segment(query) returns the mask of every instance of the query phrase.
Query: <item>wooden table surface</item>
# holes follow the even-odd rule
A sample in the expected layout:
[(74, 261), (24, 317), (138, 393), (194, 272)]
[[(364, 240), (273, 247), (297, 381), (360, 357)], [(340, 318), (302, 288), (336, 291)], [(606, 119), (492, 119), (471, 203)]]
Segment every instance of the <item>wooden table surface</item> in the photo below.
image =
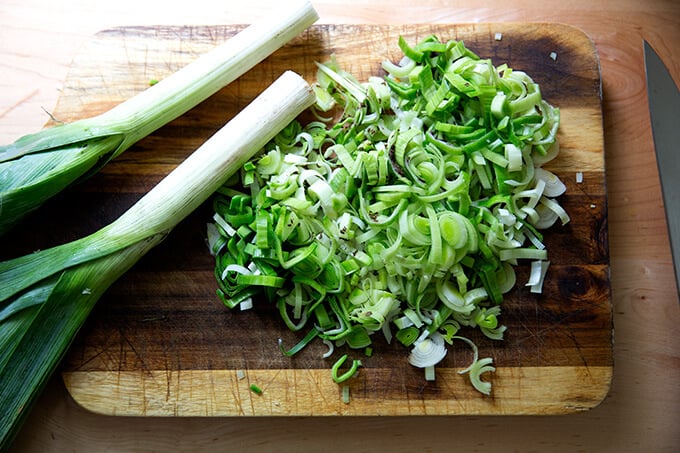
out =
[[(108, 417), (89, 413), (71, 401), (58, 375), (49, 384), (16, 441), (14, 451), (233, 451), (315, 451), (331, 447), (357, 451), (388, 449), (395, 451), (491, 450), (502, 451), (676, 451), (680, 442), (680, 314), (649, 120), (641, 41), (647, 39), (667, 63), (676, 81), (680, 81), (680, 1), (597, 0), (554, 1), (492, 0), (477, 8), (464, 1), (367, 1), (338, 0), (313, 2), (321, 17), (319, 23), (379, 23), (560, 22), (578, 27), (592, 38), (600, 57), (603, 82), (603, 101), (612, 297), (614, 309), (615, 343), (614, 377), (610, 393), (600, 406), (585, 413), (562, 416), (474, 417), (227, 418), (144, 418)], [(204, 24), (251, 23), (277, 1), (253, 1), (244, 3), (197, 0), (190, 2), (121, 0), (99, 4), (91, 1), (0, 0), (0, 142), (6, 143), (41, 127), (48, 119), (46, 112), (54, 107), (69, 66), (80, 45), (97, 32), (115, 25)]]

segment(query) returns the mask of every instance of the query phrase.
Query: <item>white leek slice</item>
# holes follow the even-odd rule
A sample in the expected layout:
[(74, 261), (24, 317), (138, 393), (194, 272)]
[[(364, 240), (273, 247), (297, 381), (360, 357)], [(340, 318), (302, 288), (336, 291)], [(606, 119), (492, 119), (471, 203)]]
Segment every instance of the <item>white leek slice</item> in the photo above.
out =
[(535, 153), (532, 155), (533, 159), (533, 163), (538, 167), (540, 167), (545, 164), (553, 160), (558, 156), (560, 152), (560, 148), (559, 141), (555, 140), (554, 144), (548, 149), (545, 155), (542, 155)]
[(428, 337), (416, 342), (409, 356), (409, 363), (414, 366), (420, 368), (432, 367), (440, 362), (447, 355), (447, 349), (443, 337), (436, 333)]
[(538, 229), (545, 229), (549, 228), (554, 225), (559, 217), (555, 211), (551, 209), (545, 204), (540, 204), (536, 207), (535, 211), (538, 215), (538, 219), (534, 222), (532, 222), (533, 226)]
[(558, 197), (566, 192), (566, 187), (564, 183), (559, 179), (559, 177), (550, 171), (543, 168), (536, 168), (535, 173), (535, 178), (545, 181), (545, 187), (543, 191), (543, 194), (548, 197)]
[(491, 393), (492, 384), (481, 380), (481, 376), (483, 373), (495, 371), (495, 367), (490, 364), (494, 361), (489, 357), (488, 357), (475, 361), (472, 365), (469, 370), (470, 381), (474, 388), (478, 390), (481, 393), (488, 395)]
[[(548, 261), (537, 261), (532, 263), (531, 273), (530, 282), (531, 280), (530, 291), (533, 293), (541, 293), (543, 284), (550, 262)], [(537, 274), (536, 276), (533, 274)]]

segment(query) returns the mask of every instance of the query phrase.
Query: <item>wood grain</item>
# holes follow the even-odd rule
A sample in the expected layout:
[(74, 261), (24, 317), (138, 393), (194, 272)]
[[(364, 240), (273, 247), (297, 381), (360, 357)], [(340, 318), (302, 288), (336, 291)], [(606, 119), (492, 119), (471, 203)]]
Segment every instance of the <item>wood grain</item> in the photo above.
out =
[[(414, 41), (432, 33), (447, 39), (461, 39), (480, 55), (528, 72), (540, 83), (545, 98), (562, 109), (561, 157), (550, 166), (569, 186), (562, 201), (573, 220), (566, 227), (554, 229), (546, 238), (552, 264), (543, 296), (536, 297), (520, 286), (506, 301), (503, 319), (510, 329), (505, 342), (492, 344), (472, 332), (482, 355), (492, 355), (496, 364), (493, 399), (481, 398), (457, 372), (470, 361), (470, 352), (461, 346), (453, 349), (438, 371), (440, 378), (434, 383), (424, 383), (421, 372), (406, 365), (404, 347), (376, 343), (374, 359), (364, 359), (365, 367), (353, 386), (353, 404), (343, 406), (328, 373), (329, 362), (319, 358), (324, 346), (316, 345), (292, 359), (279, 353), (276, 339), (292, 345), (298, 338), (279, 323), (275, 311), (264, 305), (249, 313), (232, 313), (223, 308), (214, 295), (211, 258), (204, 249), (204, 225), (211, 215), (208, 203), (175, 229), (171, 236), (110, 289), (79, 336), (65, 363), (64, 381), (72, 395), (83, 406), (100, 413), (135, 415), (303, 415), (360, 414), (364, 415), (569, 413), (595, 407), (606, 396), (612, 373), (612, 316), (610, 295), (606, 197), (599, 66), (593, 43), (575, 28), (552, 24), (476, 24), (472, 25), (367, 26), (318, 25), (209, 100), (136, 145), (92, 179), (59, 196), (38, 214), (69, 219), (47, 232), (22, 231), (3, 253), (15, 254), (39, 244), (59, 243), (92, 231), (113, 220), (285, 69), (291, 68), (313, 80), (314, 62), (326, 60), (332, 52), (344, 67), (362, 80), (379, 71), (382, 58), (398, 59), (397, 37), (401, 34)], [(132, 27), (111, 29), (97, 34), (76, 57), (53, 115), (62, 122), (100, 113), (145, 88), (150, 79), (160, 79), (240, 30), (238, 26), (212, 27)], [(262, 401), (235, 391), (240, 387), (232, 375), (241, 368), (248, 377), (271, 387)], [(584, 172), (584, 184), (575, 183), (575, 172)], [(518, 281), (527, 280), (527, 269), (519, 269)], [(502, 41), (493, 39), (496, 32), (503, 33)], [(557, 52), (556, 62), (548, 55)]]
[[(235, 370), (70, 371), (63, 374), (69, 392), (88, 410), (100, 414), (122, 416), (184, 416), (188, 417), (241, 416), (354, 416), (473, 415), (535, 415), (560, 414), (587, 411), (608, 391), (611, 372), (610, 366), (524, 366), (499, 368), (494, 377), (495, 389), (493, 398), (483, 398), (470, 386), (459, 385), (461, 379), (456, 370), (449, 368), (438, 370), (439, 384), (435, 387), (427, 385), (422, 379), (401, 388), (398, 397), (390, 387), (399, 386), (400, 373), (388, 368), (373, 368), (366, 370), (364, 378), (350, 384), (350, 404), (343, 403), (340, 387), (331, 380), (326, 369), (250, 369), (242, 376)], [(254, 383), (263, 390), (257, 395), (248, 388)], [(576, 388), (573, 382), (579, 382), (583, 389)]]

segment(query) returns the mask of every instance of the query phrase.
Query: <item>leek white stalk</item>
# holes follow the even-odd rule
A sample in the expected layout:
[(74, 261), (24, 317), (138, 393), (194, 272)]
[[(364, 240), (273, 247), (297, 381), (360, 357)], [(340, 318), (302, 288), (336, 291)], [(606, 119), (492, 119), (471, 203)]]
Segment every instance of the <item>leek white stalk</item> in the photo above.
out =
[(109, 286), (151, 248), (162, 240), (174, 226), (202, 203), (251, 157), (299, 114), (314, 103), (315, 98), (311, 87), (297, 74), (287, 71), (259, 96), (117, 220), (95, 233), (76, 241), (0, 263), (0, 451), (7, 446), (33, 400), (66, 351), (73, 337), (98, 299)]
[(308, 0), (289, 2), (248, 27), (227, 41), (143, 92), (98, 116), (52, 127), (20, 138), (12, 144), (0, 147), (0, 234), (5, 233), (23, 217), (69, 185), (96, 172), (106, 163), (155, 130), (191, 109), (246, 72), (283, 45), (301, 33), (318, 19), (318, 15)]

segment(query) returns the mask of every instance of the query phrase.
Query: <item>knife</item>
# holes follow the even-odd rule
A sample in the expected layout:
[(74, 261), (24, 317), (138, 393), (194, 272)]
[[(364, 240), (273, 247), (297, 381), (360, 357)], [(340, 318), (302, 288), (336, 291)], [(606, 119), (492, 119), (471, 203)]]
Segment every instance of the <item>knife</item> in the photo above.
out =
[(647, 41), (643, 41), (645, 67), (647, 83), (648, 99), (653, 136), (661, 185), (676, 280), (677, 289), (680, 293), (680, 117), (680, 92), (663, 62), (658, 55)]

